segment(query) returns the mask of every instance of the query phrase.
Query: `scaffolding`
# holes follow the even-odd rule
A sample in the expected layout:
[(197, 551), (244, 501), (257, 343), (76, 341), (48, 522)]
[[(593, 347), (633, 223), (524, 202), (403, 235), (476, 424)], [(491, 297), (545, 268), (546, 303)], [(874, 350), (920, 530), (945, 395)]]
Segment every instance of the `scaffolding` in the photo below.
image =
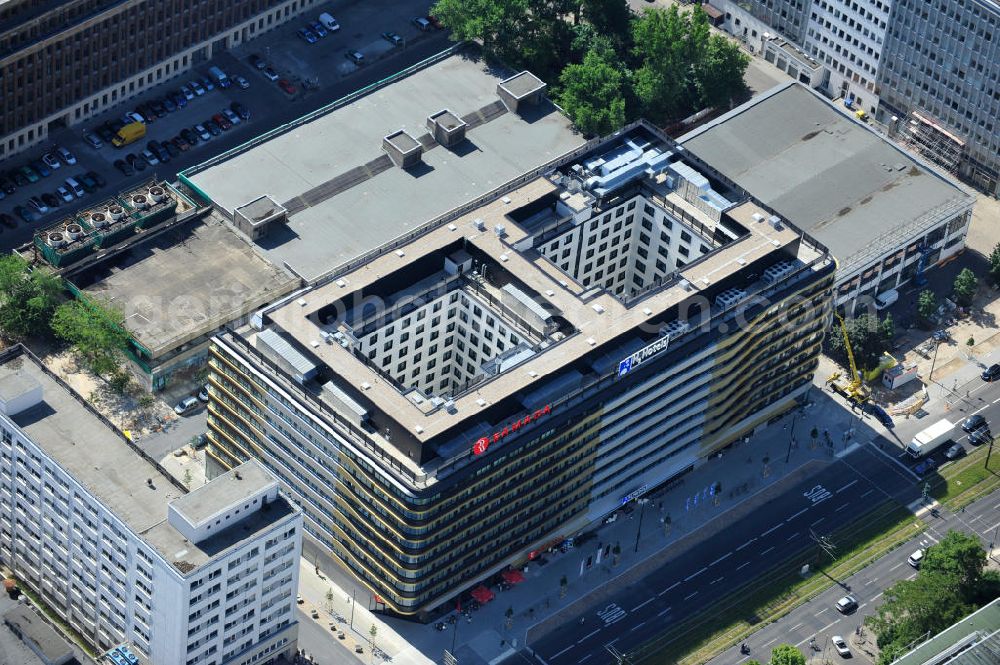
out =
[(958, 169), (964, 158), (966, 142), (948, 130), (938, 121), (924, 111), (910, 111), (910, 116), (903, 130), (899, 134), (899, 139), (920, 154), (954, 175), (958, 175)]

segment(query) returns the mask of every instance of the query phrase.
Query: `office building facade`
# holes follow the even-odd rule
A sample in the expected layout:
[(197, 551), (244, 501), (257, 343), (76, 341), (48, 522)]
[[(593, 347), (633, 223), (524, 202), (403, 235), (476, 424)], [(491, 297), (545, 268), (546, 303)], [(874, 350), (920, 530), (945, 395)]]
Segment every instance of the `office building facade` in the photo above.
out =
[(554, 539), (571, 535), (658, 485), (669, 481), (795, 403), (809, 387), (819, 351), (833, 282), (834, 263), (826, 250), (699, 163), (692, 163), (656, 130), (643, 123), (556, 162), (545, 174), (444, 219), (433, 230), (261, 313), (252, 326), (216, 337), (210, 350), (209, 450), (210, 464), (224, 470), (252, 456), (262, 461), (304, 510), (306, 535), (369, 587), (388, 611), (425, 621), (474, 584), (533, 555)]
[(190, 493), (129, 447), (125, 439), (20, 346), (0, 353), (0, 558), (23, 583), (35, 591), (57, 615), (100, 652), (125, 643), (151, 665), (245, 665), (270, 662), (295, 652), (298, 626), (294, 615), (301, 539), (302, 515), (279, 494), (276, 481), (256, 462), (239, 466)]
[(11, 0), (0, 6), (0, 159), (47, 141), (50, 131), (83, 122), (199, 65), (221, 50), (234, 47), (284, 23), (318, 4), (317, 0), (77, 0), (53, 3), (46, 0)]

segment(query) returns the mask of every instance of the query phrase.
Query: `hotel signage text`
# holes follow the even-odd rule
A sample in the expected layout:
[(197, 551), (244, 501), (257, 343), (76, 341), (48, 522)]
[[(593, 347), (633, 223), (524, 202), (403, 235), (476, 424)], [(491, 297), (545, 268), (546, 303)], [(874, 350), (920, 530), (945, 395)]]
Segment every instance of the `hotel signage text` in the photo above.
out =
[(503, 429), (492, 434), (492, 436), (485, 436), (478, 439), (474, 444), (472, 449), (474, 455), (480, 455), (486, 452), (492, 443), (497, 443), (509, 435), (516, 433), (522, 428), (535, 421), (547, 415), (551, 414), (551, 403), (533, 413), (529, 414), (518, 420), (508, 424)]
[(637, 351), (628, 357), (620, 361), (618, 368), (618, 377), (623, 376), (646, 360), (666, 350), (669, 346), (670, 336), (664, 336), (651, 344)]

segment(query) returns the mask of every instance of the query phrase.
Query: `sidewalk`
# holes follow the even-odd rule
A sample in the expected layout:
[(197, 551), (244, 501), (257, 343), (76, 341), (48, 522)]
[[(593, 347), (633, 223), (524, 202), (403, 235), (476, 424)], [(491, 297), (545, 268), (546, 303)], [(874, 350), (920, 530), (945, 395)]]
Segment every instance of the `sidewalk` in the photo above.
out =
[[(590, 526), (595, 538), (583, 547), (544, 555), (545, 564), (531, 563), (524, 568), (525, 582), (505, 591), (495, 590), (496, 599), (439, 632), (435, 627), (373, 614), (367, 608), (370, 598), (358, 593), (354, 608), (354, 637), (367, 645), (369, 628), (374, 624), (378, 630), (375, 643), (397, 663), (438, 663), (445, 649), (451, 649), (453, 641), (459, 662), (496, 663), (524, 646), (528, 629), (562, 613), (571, 617), (576, 611), (571, 605), (609, 584), (633, 582), (648, 565), (661, 565), (657, 560), (665, 548), (692, 534), (697, 541), (704, 537), (701, 527), (722, 528), (738, 517), (739, 511), (731, 511), (759, 493), (798, 472), (809, 473), (802, 467), (832, 462), (832, 451), (820, 441), (814, 450), (809, 439), (812, 427), (828, 431), (840, 453), (844, 434), (850, 427), (853, 415), (831, 399), (816, 399), (813, 405), (791, 411), (772, 424), (760, 428), (745, 442), (740, 442), (696, 467), (670, 488), (646, 495), (647, 501), (626, 515), (621, 511), (613, 524)], [(333, 613), (348, 618), (352, 602), (341, 570), (319, 570), (310, 562), (303, 562), (300, 580), (300, 594), (311, 607), (322, 608), (320, 621), (325, 626), (331, 616), (325, 608), (332, 603)], [(354, 650), (323, 652), (310, 645), (307, 650), (330, 655), (316, 659), (319, 664), (339, 662)], [(560, 580), (564, 575), (568, 581), (565, 597), (560, 597)], [(617, 543), (621, 552), (616, 563), (610, 551)], [(505, 613), (509, 608), (514, 611), (509, 629)], [(721, 483), (721, 491), (713, 497), (714, 483)], [(326, 602), (327, 591), (332, 591), (333, 603)], [(367, 662), (368, 654), (358, 656)], [(321, 559), (319, 569), (326, 567)]]

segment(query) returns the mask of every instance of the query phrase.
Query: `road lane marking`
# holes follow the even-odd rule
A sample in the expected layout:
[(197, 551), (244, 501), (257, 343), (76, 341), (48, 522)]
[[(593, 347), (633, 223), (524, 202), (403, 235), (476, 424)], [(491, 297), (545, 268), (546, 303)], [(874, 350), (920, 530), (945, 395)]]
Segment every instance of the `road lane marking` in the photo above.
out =
[(789, 631), (793, 631), (802, 626), (804, 624), (801, 622), (798, 624), (797, 624), (789, 629)]
[(671, 607), (667, 607), (667, 608), (658, 613), (657, 616), (662, 616), (669, 612), (671, 609)]
[(911, 580), (915, 578), (917, 575), (917, 573), (914, 573), (906, 577), (907, 580)]
[(827, 608), (823, 608), (817, 612), (815, 616), (817, 617), (821, 614), (827, 611), (829, 611), (830, 608), (826, 607)]
[(732, 555), (732, 552), (730, 552), (710, 563), (709, 566), (712, 566), (726, 559)]
[(837, 492), (835, 493), (839, 493), (849, 488), (858, 482), (858, 480), (854, 480), (835, 491)]
[(717, 583), (722, 581), (725, 578), (721, 576), (711, 582), (710, 585), (713, 585)]
[(866, 586), (871, 584), (875, 582), (879, 578), (872, 578), (867, 582), (865, 584)]
[(873, 597), (872, 600), (873, 601), (877, 600), (877, 599), (883, 595), (883, 592), (880, 592), (880, 593)]
[(775, 547), (771, 547), (766, 550), (760, 553), (762, 554), (759, 555), (763, 556), (767, 554), (771, 551), (775, 549)]
[(704, 567), (699, 570), (691, 575), (685, 578), (684, 579), (685, 583), (696, 577), (707, 570), (707, 567)]
[(576, 645), (572, 645), (568, 647), (557, 653), (550, 657), (554, 659), (565, 653), (573, 648)]
[(810, 526), (814, 526), (818, 524), (823, 521), (824, 521), (825, 517), (821, 517), (819, 518), (810, 524)]
[(777, 637), (765, 643), (761, 645), (760, 644), (761, 648), (765, 648), (771, 644), (777, 641)]
[(751, 539), (742, 545), (738, 547), (735, 551), (739, 551), (743, 549), (751, 544), (758, 539), (756, 537)]
[(692, 598), (698, 594), (698, 591), (695, 591), (684, 598), (685, 602), (686, 601)]
[(761, 537), (764, 537), (781, 527), (782, 525), (780, 522), (779, 524), (775, 526), (761, 534)]
[(891, 572), (903, 565), (903, 562), (900, 562), (896, 564), (889, 569), (889, 572)]
[(576, 644), (580, 644), (584, 641), (592, 637), (600, 632), (600, 629), (596, 629), (589, 633), (576, 642)]
[(866, 497), (875, 491), (874, 489), (870, 489), (865, 493), (860, 496), (860, 498), (864, 498)]
[(749, 565), (751, 561), (747, 561), (745, 562), (736, 568), (736, 570), (739, 570)]
[(639, 609), (652, 602), (653, 602), (654, 598), (651, 597), (642, 603), (631, 609), (630, 612), (633, 612)]
[(786, 518), (785, 522), (787, 523), (799, 516), (808, 511), (808, 508), (804, 508), (798, 512), (787, 518)]
[(844, 509), (848, 507), (849, 503), (846, 503), (835, 509), (835, 512), (839, 512)]
[(676, 582), (659, 593), (658, 596), (661, 596), (680, 585), (680, 581)]
[(789, 542), (798, 536), (798, 532), (796, 532), (794, 533), (786, 539), (786, 542)]
[(581, 658), (578, 662), (582, 663), (583, 662), (589, 659), (594, 654), (590, 653)]
[(634, 631), (642, 627), (645, 623), (646, 622), (640, 622), (640, 623), (634, 626), (630, 629), (630, 632)]
[(841, 619), (838, 619), (825, 626), (817, 631), (818, 633), (822, 633), (826, 631), (828, 629), (841, 621)]

